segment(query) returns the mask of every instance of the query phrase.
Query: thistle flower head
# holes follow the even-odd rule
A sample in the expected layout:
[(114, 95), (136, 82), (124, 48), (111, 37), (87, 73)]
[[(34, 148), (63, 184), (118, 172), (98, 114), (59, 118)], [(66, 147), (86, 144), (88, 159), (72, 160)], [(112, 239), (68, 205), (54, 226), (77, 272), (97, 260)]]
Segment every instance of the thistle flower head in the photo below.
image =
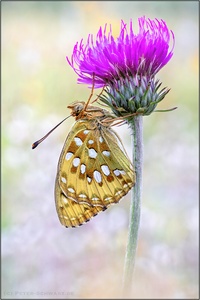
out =
[[(106, 103), (112, 106), (113, 111), (122, 111), (122, 108), (129, 113), (137, 111), (142, 108), (143, 114), (147, 114), (151, 113), (159, 101), (163, 99), (168, 90), (164, 89), (161, 94), (158, 91), (159, 82), (155, 79), (156, 73), (170, 60), (173, 54), (174, 42), (174, 37), (173, 32), (169, 30), (165, 22), (157, 19), (153, 20), (142, 17), (138, 19), (139, 25), (139, 34), (133, 33), (132, 21), (130, 21), (129, 28), (122, 20), (119, 36), (115, 39), (112, 34), (112, 28), (107, 32), (107, 26), (105, 25), (104, 30), (100, 27), (95, 40), (92, 35), (89, 35), (86, 44), (82, 40), (74, 46), (73, 53), (70, 61), (67, 56), (68, 62), (78, 76), (78, 83), (93, 84), (95, 88), (99, 87), (106, 86), (107, 95), (102, 100)], [(172, 46), (170, 50), (170, 43), (172, 39)]]

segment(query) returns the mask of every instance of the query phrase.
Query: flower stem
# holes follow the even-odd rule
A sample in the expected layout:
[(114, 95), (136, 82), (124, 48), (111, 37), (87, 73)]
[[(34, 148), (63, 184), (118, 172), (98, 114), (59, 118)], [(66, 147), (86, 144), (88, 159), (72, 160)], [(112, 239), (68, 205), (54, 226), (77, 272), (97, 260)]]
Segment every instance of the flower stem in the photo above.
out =
[(135, 260), (137, 246), (138, 234), (140, 218), (141, 196), (142, 182), (142, 172), (143, 150), (143, 144), (142, 140), (143, 132), (143, 116), (136, 116), (129, 122), (132, 132), (133, 156), (133, 164), (135, 168), (136, 176), (136, 182), (134, 187), (132, 191), (132, 199), (130, 209), (130, 216), (128, 238), (126, 252), (124, 269), (123, 286), (123, 297), (131, 296), (132, 279), (133, 275)]

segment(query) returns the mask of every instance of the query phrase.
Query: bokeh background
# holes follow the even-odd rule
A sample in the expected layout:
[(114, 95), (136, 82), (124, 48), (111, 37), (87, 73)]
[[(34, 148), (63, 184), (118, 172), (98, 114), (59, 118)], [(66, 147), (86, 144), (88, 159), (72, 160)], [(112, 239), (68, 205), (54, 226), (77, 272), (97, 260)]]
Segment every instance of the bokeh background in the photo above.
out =
[[(155, 113), (148, 117), (144, 117), (144, 152), (142, 208), (137, 255), (133, 283), (132, 298), (155, 299), (198, 299), (198, 293), (198, 89), (198, 33), (198, 1), (105, 1), (94, 2), (86, 1), (2, 1), (1, 5), (2, 45), (2, 130), (1, 134), (2, 152), (2, 299), (85, 298), (120, 298), (129, 217), (130, 193), (117, 205), (100, 214), (84, 226), (74, 229), (67, 229), (59, 224), (54, 201), (54, 183), (58, 159), (66, 136), (71, 129), (72, 119), (67, 120), (36, 149), (32, 151), (31, 146), (34, 141), (40, 138), (68, 114), (67, 105), (76, 100), (87, 100), (90, 90), (84, 85), (76, 85), (77, 77), (66, 61), (66, 55), (71, 56), (74, 44), (82, 38), (86, 40), (89, 33), (96, 34), (98, 29), (106, 23), (112, 24), (113, 34), (118, 36), (121, 18), (127, 23), (132, 17), (135, 31), (138, 31), (137, 18), (144, 15), (150, 18), (164, 19), (175, 34), (176, 42), (174, 55), (170, 62), (156, 76), (171, 90), (159, 107), (163, 109), (179, 106), (177, 110), (167, 113)], [(118, 131), (130, 156), (131, 152), (130, 132), (127, 127), (121, 127)]]

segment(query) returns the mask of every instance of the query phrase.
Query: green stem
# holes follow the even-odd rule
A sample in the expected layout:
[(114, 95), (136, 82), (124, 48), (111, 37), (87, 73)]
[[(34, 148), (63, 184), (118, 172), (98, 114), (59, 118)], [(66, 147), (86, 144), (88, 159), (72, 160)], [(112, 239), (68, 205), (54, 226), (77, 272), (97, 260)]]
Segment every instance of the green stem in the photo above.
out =
[(135, 116), (129, 123), (132, 131), (133, 155), (133, 164), (135, 168), (136, 176), (136, 182), (134, 187), (132, 191), (132, 198), (130, 210), (130, 216), (128, 238), (126, 252), (124, 269), (123, 288), (123, 297), (131, 296), (131, 291), (133, 274), (135, 261), (136, 251), (137, 247), (138, 233), (140, 218), (141, 197), (142, 181), (142, 172), (143, 150), (143, 144), (142, 140), (143, 132), (143, 116)]

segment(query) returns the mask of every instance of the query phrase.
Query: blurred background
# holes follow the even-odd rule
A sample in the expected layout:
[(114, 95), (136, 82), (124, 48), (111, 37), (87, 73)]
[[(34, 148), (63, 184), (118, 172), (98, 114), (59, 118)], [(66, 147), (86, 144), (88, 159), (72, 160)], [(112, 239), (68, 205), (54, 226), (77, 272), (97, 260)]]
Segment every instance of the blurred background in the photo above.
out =
[[(2, 48), (2, 192), (2, 299), (12, 299), (120, 298), (129, 219), (130, 193), (118, 204), (97, 216), (88, 223), (78, 228), (66, 229), (58, 220), (54, 200), (54, 184), (59, 156), (66, 137), (72, 125), (72, 119), (68, 120), (55, 131), (35, 150), (31, 150), (32, 143), (40, 138), (70, 113), (66, 105), (76, 100), (87, 100), (90, 92), (86, 85), (76, 84), (77, 76), (68, 64), (65, 57), (71, 56), (74, 44), (82, 39), (86, 40), (89, 33), (96, 35), (98, 29), (106, 23), (112, 24), (113, 33), (116, 37), (119, 33), (121, 19), (128, 23), (132, 17), (135, 33), (139, 32), (137, 18), (143, 16), (165, 20), (169, 28), (174, 32), (176, 40), (174, 55), (170, 62), (157, 75), (164, 85), (172, 89), (158, 108), (165, 109), (178, 106), (177, 110), (166, 113), (155, 113), (148, 117), (144, 117), (144, 154), (142, 207), (138, 246), (133, 283), (132, 298), (155, 299), (198, 299), (198, 101), (198, 67), (199, 63), (198, 34), (198, 1), (101, 1), (97, 2), (83, 1), (3, 1), (1, 2)], [(118, 131), (131, 158), (130, 130), (126, 127), (120, 127)]]

